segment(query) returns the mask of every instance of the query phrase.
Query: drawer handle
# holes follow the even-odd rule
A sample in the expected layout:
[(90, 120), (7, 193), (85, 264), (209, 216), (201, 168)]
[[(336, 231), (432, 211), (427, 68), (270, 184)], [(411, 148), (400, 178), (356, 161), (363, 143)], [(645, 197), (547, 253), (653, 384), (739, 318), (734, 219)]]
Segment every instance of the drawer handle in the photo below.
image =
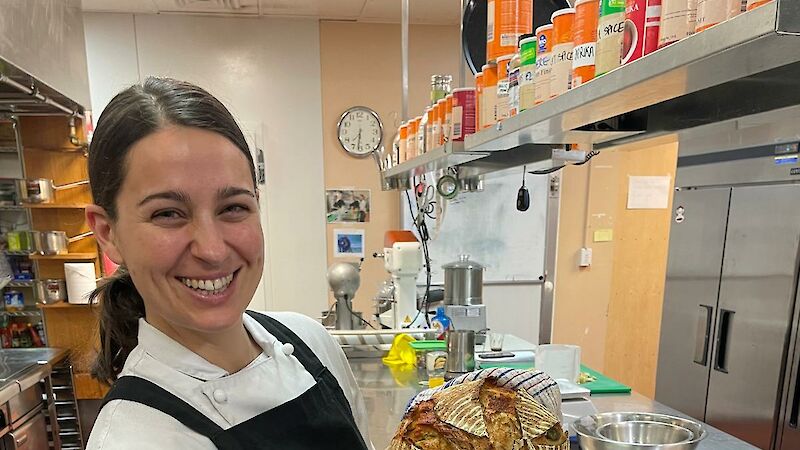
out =
[(26, 434), (18, 438), (15, 438), (15, 442), (17, 447), (20, 447), (26, 443), (28, 439), (28, 434)]

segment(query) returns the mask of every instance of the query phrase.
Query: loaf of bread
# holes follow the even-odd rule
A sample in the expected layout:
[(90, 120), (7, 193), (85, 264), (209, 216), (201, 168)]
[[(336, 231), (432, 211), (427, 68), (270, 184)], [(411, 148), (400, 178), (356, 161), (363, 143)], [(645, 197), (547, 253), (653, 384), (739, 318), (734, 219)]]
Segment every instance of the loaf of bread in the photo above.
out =
[(413, 403), (401, 422), (388, 450), (569, 450), (568, 434), (562, 428), (559, 417), (560, 411), (551, 411), (538, 401), (524, 388), (511, 388), (508, 382), (500, 386), (496, 377), (488, 377), (451, 385), (435, 392), (429, 398)]

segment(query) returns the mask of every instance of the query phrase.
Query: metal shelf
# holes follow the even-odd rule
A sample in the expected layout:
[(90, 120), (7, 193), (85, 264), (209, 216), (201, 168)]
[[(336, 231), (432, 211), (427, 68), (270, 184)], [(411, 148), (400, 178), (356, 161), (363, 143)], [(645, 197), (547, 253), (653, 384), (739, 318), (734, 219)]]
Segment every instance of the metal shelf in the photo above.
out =
[(42, 315), (41, 310), (37, 309), (31, 309), (33, 310), (11, 311), (0, 311), (0, 316), (17, 317), (38, 317)]
[(406, 178), (423, 174), (430, 171), (436, 170), (458, 165), (485, 157), (489, 154), (484, 152), (477, 153), (465, 151), (463, 142), (455, 142), (453, 143), (448, 143), (443, 146), (435, 148), (410, 160), (386, 170), (384, 174), (386, 178)]
[(5, 287), (18, 288), (29, 288), (34, 286), (36, 280), (13, 280), (8, 283), (7, 283)]
[(446, 152), (436, 152), (427, 159), (428, 153), (383, 172), (385, 178), (397, 178), (451, 165), (463, 165), (480, 174), (551, 158), (548, 146), (564, 144), (584, 144), (602, 148), (678, 132), (705, 125), (762, 113), (800, 104), (800, 11), (795, 0), (776, 0), (689, 37), (608, 73), (562, 95), (465, 138), (464, 146), (457, 152), (471, 155), (486, 154), (467, 163), (449, 160)]

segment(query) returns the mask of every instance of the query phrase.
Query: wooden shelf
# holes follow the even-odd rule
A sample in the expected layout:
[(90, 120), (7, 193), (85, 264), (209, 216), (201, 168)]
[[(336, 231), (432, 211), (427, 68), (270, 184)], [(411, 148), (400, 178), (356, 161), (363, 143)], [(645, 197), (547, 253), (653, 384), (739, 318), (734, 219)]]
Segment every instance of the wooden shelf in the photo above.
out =
[(73, 304), (66, 301), (63, 301), (55, 303), (47, 304), (38, 303), (36, 304), (37, 308), (44, 309), (77, 309), (86, 308), (92, 306), (92, 304)]
[(39, 204), (25, 204), (21, 205), (25, 208), (36, 209), (85, 209), (87, 206), (87, 204), (62, 204), (44, 203)]
[(54, 255), (46, 255), (32, 254), (28, 257), (33, 260), (73, 260), (92, 261), (98, 257), (98, 253), (70, 253), (72, 254)]
[(50, 147), (40, 147), (24, 146), (24, 150), (45, 151), (49, 152), (68, 153), (82, 154), (87, 151), (87, 147), (83, 146), (77, 147), (56, 147), (58, 148)]

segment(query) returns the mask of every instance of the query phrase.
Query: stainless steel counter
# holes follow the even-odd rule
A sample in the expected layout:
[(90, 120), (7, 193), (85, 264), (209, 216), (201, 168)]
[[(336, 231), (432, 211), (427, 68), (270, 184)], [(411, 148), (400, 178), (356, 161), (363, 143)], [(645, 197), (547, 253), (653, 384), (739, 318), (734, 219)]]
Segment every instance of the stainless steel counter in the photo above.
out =
[(33, 348), (29, 349), (0, 349), (0, 404), (4, 403), (17, 394), (48, 375), (52, 367), (67, 356), (66, 350), (54, 348)]
[[(369, 429), (371, 438), (376, 450), (382, 450), (386, 448), (401, 419), (408, 401), (417, 393), (427, 387), (419, 384), (419, 379), (416, 370), (409, 372), (392, 374), (391, 370), (382, 364), (380, 359), (351, 359), (350, 363), (364, 398), (369, 416)], [(597, 412), (623, 411), (644, 412), (655, 412), (687, 417), (682, 413), (634, 392), (630, 394), (616, 395), (598, 395), (591, 398)], [(723, 449), (727, 450), (754, 449), (755, 447), (712, 427), (705, 425), (710, 434), (698, 445), (698, 450)]]

